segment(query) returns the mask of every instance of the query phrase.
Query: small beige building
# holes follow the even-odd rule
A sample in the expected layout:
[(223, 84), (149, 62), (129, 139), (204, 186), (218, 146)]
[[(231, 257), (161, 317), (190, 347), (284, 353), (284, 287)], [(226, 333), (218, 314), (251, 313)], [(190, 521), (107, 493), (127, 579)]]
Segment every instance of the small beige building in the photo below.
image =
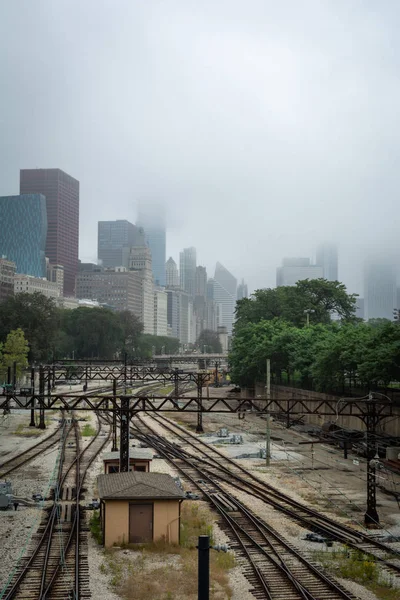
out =
[[(135, 471), (150, 472), (150, 465), (153, 455), (153, 451), (148, 448), (142, 448), (130, 447), (129, 452), (129, 471)], [(108, 452), (103, 454), (104, 472), (106, 474), (119, 472), (120, 451), (115, 451), (113, 452)]]
[(137, 472), (117, 473), (100, 475), (97, 481), (100, 503), (100, 513), (105, 548), (126, 543), (147, 543), (163, 539), (171, 543), (179, 543), (180, 519), (180, 509), (184, 494), (171, 476), (166, 474)]

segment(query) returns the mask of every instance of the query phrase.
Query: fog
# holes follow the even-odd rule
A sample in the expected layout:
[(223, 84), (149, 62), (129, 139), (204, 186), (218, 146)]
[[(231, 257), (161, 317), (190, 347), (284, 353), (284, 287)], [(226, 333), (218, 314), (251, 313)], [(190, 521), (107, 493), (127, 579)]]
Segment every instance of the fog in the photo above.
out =
[(275, 271), (284, 256), (312, 256), (318, 243), (325, 240), (339, 243), (339, 275), (351, 291), (362, 292), (362, 264), (365, 253), (397, 253), (399, 166), (399, 43), (400, 6), (396, 0), (280, 0), (150, 0), (9, 0), (0, 6), (0, 195), (19, 193), (19, 168), (58, 167), (80, 180), (80, 258), (96, 261), (98, 220), (127, 218), (135, 223), (139, 201), (165, 205), (167, 224), (167, 255), (176, 258), (183, 247), (196, 246), (199, 264), (205, 264), (211, 276), (217, 259), (252, 289), (275, 285)]

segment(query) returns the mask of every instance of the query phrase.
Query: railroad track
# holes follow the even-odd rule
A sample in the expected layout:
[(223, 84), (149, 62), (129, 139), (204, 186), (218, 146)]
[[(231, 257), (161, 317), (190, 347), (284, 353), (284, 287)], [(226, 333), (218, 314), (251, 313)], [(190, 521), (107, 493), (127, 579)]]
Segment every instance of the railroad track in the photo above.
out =
[(18, 455), (0, 464), (0, 479), (4, 478), (8, 475), (21, 467), (59, 443), (61, 429), (57, 427), (57, 430), (52, 434)]
[[(27, 556), (20, 563), (13, 577), (3, 590), (0, 596), (3, 600), (19, 599), (46, 600), (84, 599), (90, 598), (87, 556), (87, 528), (82, 526), (83, 512), (80, 504), (84, 490), (83, 486), (87, 472), (91, 464), (103, 447), (108, 443), (111, 433), (108, 423), (98, 416), (98, 425), (96, 434), (88, 445), (82, 449), (81, 439), (79, 427), (75, 419), (64, 421), (59, 467), (52, 506), (48, 508), (37, 533), (33, 537)], [(108, 435), (101, 435), (106, 426), (108, 430)]]
[(189, 446), (197, 454), (188, 453), (189, 459), (194, 460), (204, 469), (210, 477), (219, 479), (239, 490), (258, 498), (295, 521), (307, 529), (320, 533), (332, 539), (370, 556), (383, 565), (400, 582), (400, 552), (391, 546), (373, 538), (370, 534), (354, 529), (320, 513), (305, 505), (294, 500), (252, 474), (217, 449), (206, 443), (183, 427), (160, 415), (153, 415), (154, 419), (179, 440), (180, 448), (184, 445)]
[[(350, 593), (333, 579), (325, 574), (318, 566), (304, 557), (275, 530), (268, 524), (253, 513), (223, 488), (216, 476), (210, 476), (202, 466), (179, 447), (156, 435), (142, 419), (138, 416), (140, 436), (155, 448), (157, 452), (171, 462), (192, 485), (199, 490), (221, 517), (221, 525), (230, 539), (230, 545), (238, 556), (238, 561), (245, 575), (252, 587), (252, 593), (257, 599), (314, 600), (354, 600), (355, 596)], [(151, 430), (150, 435), (142, 430)]]

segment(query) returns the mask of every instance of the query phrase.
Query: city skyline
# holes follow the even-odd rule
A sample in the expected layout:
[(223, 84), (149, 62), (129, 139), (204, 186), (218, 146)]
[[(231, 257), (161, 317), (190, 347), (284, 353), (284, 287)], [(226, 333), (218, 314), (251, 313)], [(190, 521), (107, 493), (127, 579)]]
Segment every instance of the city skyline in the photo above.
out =
[[(173, 28), (168, 5), (120, 1), (113, 11), (93, 1), (68, 6), (44, 0), (38, 5), (23, 0), (23, 10), (14, 2), (3, 11), (0, 61), (4, 75), (0, 104), (1, 114), (8, 116), (0, 124), (0, 195), (18, 194), (18, 170), (26, 166), (58, 166), (81, 181), (80, 259), (96, 259), (97, 221), (119, 219), (136, 222), (136, 204), (140, 198), (162, 199), (167, 209), (167, 256), (177, 257), (181, 248), (196, 246), (199, 260), (211, 272), (216, 260), (247, 281), (250, 290), (275, 284), (275, 269), (283, 256), (311, 256), (314, 246), (326, 239), (337, 240), (342, 258), (339, 265), (342, 280), (351, 292), (363, 293), (363, 254), (382, 245), (399, 253), (395, 206), (398, 174), (397, 112), (398, 98), (396, 51), (400, 48), (397, 33), (398, 5), (390, 1), (374, 8), (371, 3), (313, 3), (301, 7), (293, 1), (287, 6), (256, 0), (248, 6), (232, 1), (229, 20), (224, 9), (207, 0), (197, 7), (179, 1)], [(28, 37), (33, 28), (42, 44), (21, 45), (16, 31)], [(66, 48), (65, 31), (75, 31), (81, 43)], [(30, 89), (30, 95), (16, 94), (15, 89)], [(369, 34), (376, 26), (380, 35)]]

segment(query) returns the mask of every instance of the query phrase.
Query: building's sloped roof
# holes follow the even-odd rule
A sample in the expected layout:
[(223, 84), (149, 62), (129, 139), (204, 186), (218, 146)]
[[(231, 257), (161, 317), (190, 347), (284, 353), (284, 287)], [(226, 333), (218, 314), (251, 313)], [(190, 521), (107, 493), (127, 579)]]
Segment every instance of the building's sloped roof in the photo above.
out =
[(138, 498), (143, 499), (179, 499), (184, 498), (184, 494), (170, 475), (157, 473), (133, 472), (124, 472), (120, 473), (106, 474), (98, 476), (97, 483), (100, 499), (134, 499)]
[[(152, 460), (153, 456), (153, 451), (148, 448), (144, 448), (130, 447), (129, 451), (129, 455), (131, 459)], [(115, 451), (113, 452), (107, 452), (102, 455), (103, 460), (118, 460), (120, 457), (120, 451)]]

